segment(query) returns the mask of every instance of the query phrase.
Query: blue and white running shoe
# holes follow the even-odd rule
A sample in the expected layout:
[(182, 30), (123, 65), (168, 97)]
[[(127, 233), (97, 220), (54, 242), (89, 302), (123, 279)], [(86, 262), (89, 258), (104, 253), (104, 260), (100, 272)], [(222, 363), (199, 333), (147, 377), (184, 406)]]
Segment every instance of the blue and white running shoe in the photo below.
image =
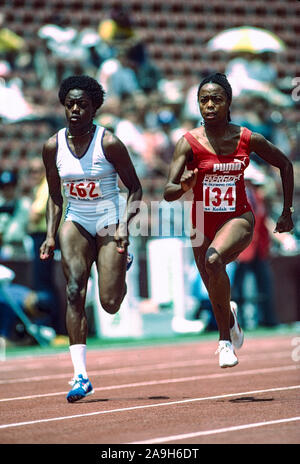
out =
[(94, 392), (92, 385), (88, 378), (83, 378), (82, 374), (79, 375), (69, 383), (73, 386), (66, 397), (68, 402), (72, 403), (82, 399), (89, 395), (93, 394)]

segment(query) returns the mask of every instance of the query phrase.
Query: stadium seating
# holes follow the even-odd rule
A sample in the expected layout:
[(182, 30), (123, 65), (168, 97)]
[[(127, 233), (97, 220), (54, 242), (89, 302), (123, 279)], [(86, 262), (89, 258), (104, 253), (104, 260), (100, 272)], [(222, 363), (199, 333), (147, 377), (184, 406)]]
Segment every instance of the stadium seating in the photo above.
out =
[[(230, 27), (245, 25), (262, 27), (273, 31), (283, 39), (287, 46), (287, 51), (279, 57), (274, 56), (273, 62), (280, 78), (300, 75), (299, 58), (297, 47), (297, 38), (299, 31), (300, 2), (292, 0), (277, 0), (265, 2), (258, 0), (232, 0), (228, 3), (221, 0), (184, 0), (127, 0), (126, 5), (131, 14), (137, 32), (145, 42), (150, 58), (166, 78), (188, 77), (199, 76), (204, 69), (225, 70), (227, 56), (221, 53), (208, 53), (206, 46), (207, 41), (220, 31)], [(29, 51), (35, 51), (41, 43), (37, 36), (38, 29), (44, 24), (50, 23), (59, 15), (61, 23), (80, 30), (86, 27), (97, 29), (99, 22), (108, 15), (110, 9), (125, 3), (118, 0), (47, 0), (2, 0), (2, 12), (5, 18), (5, 26), (25, 38)], [(31, 103), (47, 105), (57, 112), (56, 91), (41, 91), (39, 80), (32, 68), (28, 67), (21, 71), (21, 78), (24, 83), (24, 95)], [(4, 142), (12, 139), (8, 125), (2, 133), (1, 149), (5, 146), (5, 153), (12, 149), (15, 154), (19, 148)], [(47, 134), (47, 128), (42, 123), (41, 135)], [(32, 130), (32, 139), (36, 142), (36, 134)]]
[[(280, 75), (291, 75), (290, 70), (294, 71), (297, 57), (296, 43), (299, 30), (300, 3), (292, 0), (276, 0), (268, 3), (255, 0), (249, 2), (245, 0), (234, 0), (225, 3), (221, 0), (211, 0), (207, 2), (199, 0), (187, 0), (183, 2), (179, 0), (127, 0), (126, 5), (130, 11), (137, 30), (150, 46), (153, 40), (158, 46), (165, 47), (166, 41), (176, 47), (178, 41), (185, 39), (186, 50), (195, 43), (204, 47), (207, 41), (218, 32), (229, 27), (237, 26), (246, 24), (266, 28), (275, 32), (287, 43), (289, 59), (284, 55), (280, 62), (286, 64), (285, 68), (279, 66)], [(86, 2), (82, 0), (50, 0), (46, 3), (42, 0), (4, 0), (3, 12), (6, 17), (6, 26), (30, 39), (34, 39), (37, 31), (43, 23), (47, 23), (59, 13), (60, 17), (63, 22), (76, 28), (91, 27), (96, 29), (100, 20), (108, 14), (109, 9), (124, 3), (119, 0), (90, 0)], [(173, 63), (173, 74), (176, 74), (176, 63)], [(157, 51), (156, 46), (153, 56), (154, 62)], [(221, 61), (220, 67), (224, 66)]]

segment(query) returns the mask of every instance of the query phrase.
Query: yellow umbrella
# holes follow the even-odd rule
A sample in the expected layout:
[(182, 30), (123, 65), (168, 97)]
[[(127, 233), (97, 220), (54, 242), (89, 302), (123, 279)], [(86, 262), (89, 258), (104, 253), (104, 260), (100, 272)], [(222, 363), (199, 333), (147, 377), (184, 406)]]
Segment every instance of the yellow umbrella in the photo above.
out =
[(221, 50), (231, 52), (248, 52), (252, 53), (275, 52), (281, 52), (285, 50), (286, 46), (282, 40), (272, 32), (264, 29), (253, 27), (244, 26), (224, 30), (226, 31), (221, 32), (207, 42), (207, 48), (213, 51)]

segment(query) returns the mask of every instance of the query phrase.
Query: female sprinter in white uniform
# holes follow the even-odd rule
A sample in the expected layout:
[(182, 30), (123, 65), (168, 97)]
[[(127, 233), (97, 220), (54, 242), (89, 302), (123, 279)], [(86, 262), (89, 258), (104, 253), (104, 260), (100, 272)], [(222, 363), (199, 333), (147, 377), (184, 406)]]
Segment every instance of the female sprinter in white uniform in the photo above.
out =
[(118, 224), (120, 215), (122, 217), (125, 207), (125, 199), (119, 195), (117, 172), (113, 164), (107, 159), (102, 146), (102, 143), (105, 132), (105, 127), (96, 126), (95, 130), (86, 151), (83, 156), (79, 158), (73, 151), (69, 143), (68, 132), (66, 128), (60, 130), (57, 135), (57, 150), (56, 163), (59, 175), (63, 183), (64, 191), (68, 202), (65, 219), (67, 221), (73, 221), (80, 225), (94, 237), (98, 234), (105, 233), (108, 225)]
[[(92, 263), (96, 261), (99, 277), (99, 294), (102, 307), (112, 315), (118, 311), (126, 293), (125, 276), (126, 272), (128, 237), (128, 223), (138, 211), (137, 206), (142, 196), (141, 186), (127, 150), (121, 141), (109, 131), (93, 123), (94, 116), (104, 99), (104, 91), (97, 81), (87, 76), (71, 76), (62, 82), (59, 92), (60, 102), (64, 105), (68, 127), (61, 130), (46, 142), (43, 149), (43, 156), (49, 190), (47, 210), (47, 236), (40, 250), (40, 259), (50, 259), (53, 255), (56, 236), (62, 216), (63, 200), (61, 191), (62, 183), (68, 202), (66, 216), (59, 232), (59, 238), (62, 255), (62, 264), (67, 283), (67, 301), (66, 324), (70, 342), (70, 350), (74, 371), (73, 387), (66, 397), (69, 402), (74, 402), (94, 392), (86, 370), (86, 349), (87, 323), (85, 311), (85, 300), (88, 280)], [(128, 190), (127, 201), (121, 202), (117, 184), (117, 175)]]

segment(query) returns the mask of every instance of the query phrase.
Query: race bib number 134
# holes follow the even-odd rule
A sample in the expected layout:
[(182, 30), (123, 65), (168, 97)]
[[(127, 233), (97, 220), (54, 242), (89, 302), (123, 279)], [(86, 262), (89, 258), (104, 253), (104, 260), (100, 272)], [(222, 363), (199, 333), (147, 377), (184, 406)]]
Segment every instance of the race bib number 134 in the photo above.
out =
[(235, 182), (219, 182), (217, 183), (204, 181), (203, 186), (203, 191), (204, 211), (209, 212), (231, 212), (235, 211), (236, 207), (236, 187)]
[(74, 181), (72, 182), (68, 181), (64, 183), (65, 192), (67, 197), (80, 200), (92, 200), (99, 199), (101, 196), (100, 182), (92, 180), (81, 180), (79, 181)]

